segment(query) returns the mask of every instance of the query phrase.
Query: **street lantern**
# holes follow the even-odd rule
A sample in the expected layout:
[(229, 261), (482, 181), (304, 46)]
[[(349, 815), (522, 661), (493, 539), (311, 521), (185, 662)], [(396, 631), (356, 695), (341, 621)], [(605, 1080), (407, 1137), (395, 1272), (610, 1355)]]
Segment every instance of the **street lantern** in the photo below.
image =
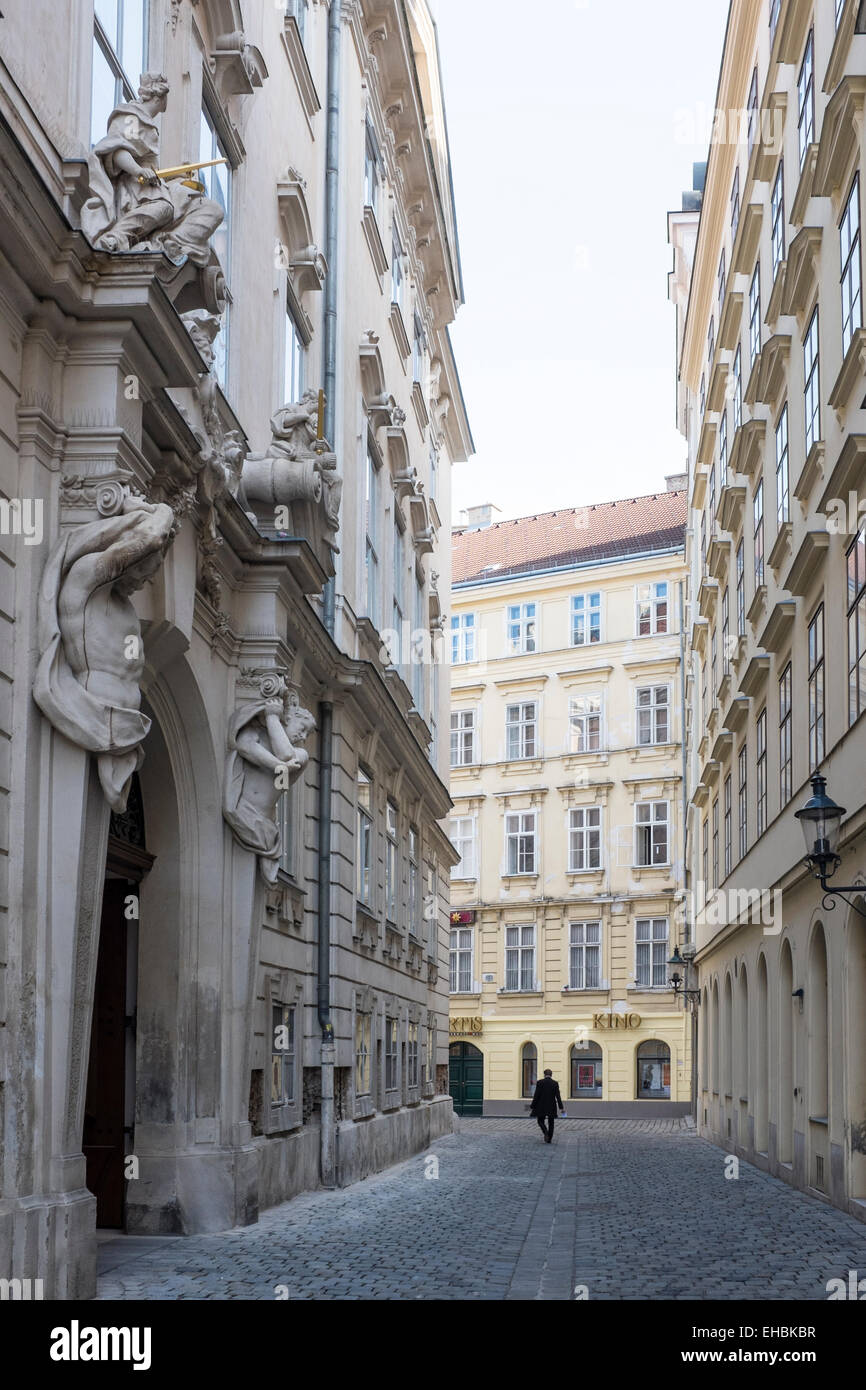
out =
[(840, 896), (865, 917), (866, 912), (845, 897), (846, 893), (864, 894), (863, 885), (829, 887), (827, 881), (836, 871), (841, 861), (838, 851), (841, 821), (846, 812), (844, 807), (839, 806), (826, 792), (826, 778), (817, 772), (811, 778), (812, 796), (795, 815), (802, 827), (806, 846), (805, 863), (824, 891), (824, 906), (829, 909), (834, 908), (833, 896)]
[(700, 989), (685, 988), (690, 963), (680, 953), (678, 944), (675, 944), (674, 953), (668, 961), (668, 983), (673, 990), (677, 998), (682, 997), (685, 1002), (697, 1005), (700, 1000)]

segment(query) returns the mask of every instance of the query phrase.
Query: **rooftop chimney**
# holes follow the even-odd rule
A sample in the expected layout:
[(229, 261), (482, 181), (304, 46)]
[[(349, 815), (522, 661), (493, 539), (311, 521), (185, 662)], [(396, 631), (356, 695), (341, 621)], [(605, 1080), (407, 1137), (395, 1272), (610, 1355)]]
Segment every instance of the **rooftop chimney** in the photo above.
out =
[(493, 520), (492, 512), (502, 510), (491, 503), (487, 503), (464, 509), (463, 514), (467, 517), (466, 529), (482, 529), (491, 525)]
[(669, 492), (677, 492), (685, 490), (688, 485), (688, 474), (684, 472), (665, 476), (666, 490)]

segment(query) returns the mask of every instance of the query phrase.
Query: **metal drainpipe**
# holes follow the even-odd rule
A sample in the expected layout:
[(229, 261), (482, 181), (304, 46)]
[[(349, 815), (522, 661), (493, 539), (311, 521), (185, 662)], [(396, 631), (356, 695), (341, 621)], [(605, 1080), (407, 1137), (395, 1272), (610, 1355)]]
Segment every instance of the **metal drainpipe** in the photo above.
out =
[[(684, 922), (688, 931), (687, 939), (691, 942), (693, 924), (688, 906), (689, 873), (688, 862), (688, 751), (686, 743), (686, 688), (685, 614), (683, 594), (683, 582), (679, 580), (680, 639), (681, 731), (683, 798), (683, 854)], [(693, 1120), (697, 1126), (698, 1097), (697, 1093), (698, 1077), (698, 1006), (693, 1002), (688, 1006), (690, 1010), (691, 1054), (691, 1109)], [(690, 962), (684, 969), (685, 983), (690, 983), (691, 973), (697, 981), (697, 968)]]
[[(331, 812), (333, 764), (333, 704), (322, 700), (319, 707), (320, 719), (318, 889), (317, 1011), (321, 1034), (321, 1117), (320, 1158), (321, 1180), (324, 1188), (334, 1188), (336, 1179), (334, 1079), (335, 1044), (330, 1007), (330, 916)], [(326, 168), (325, 191), (325, 234), (328, 271), (325, 287), (323, 349), (323, 385), (325, 393), (325, 434), (336, 450), (337, 302), (339, 133), (339, 97), (342, 0), (331, 0), (328, 23)], [(335, 582), (333, 577), (326, 581), (323, 593), (323, 623), (332, 638), (335, 630)]]

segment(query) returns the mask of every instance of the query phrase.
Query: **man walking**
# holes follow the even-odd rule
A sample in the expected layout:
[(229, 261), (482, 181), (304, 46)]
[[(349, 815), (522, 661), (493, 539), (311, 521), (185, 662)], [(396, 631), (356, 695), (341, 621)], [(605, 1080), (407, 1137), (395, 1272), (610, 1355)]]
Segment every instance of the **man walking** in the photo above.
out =
[(557, 1082), (553, 1080), (551, 1069), (546, 1069), (542, 1079), (537, 1081), (529, 1115), (536, 1117), (539, 1126), (542, 1130), (546, 1144), (552, 1142), (556, 1112), (564, 1113), (564, 1107)]

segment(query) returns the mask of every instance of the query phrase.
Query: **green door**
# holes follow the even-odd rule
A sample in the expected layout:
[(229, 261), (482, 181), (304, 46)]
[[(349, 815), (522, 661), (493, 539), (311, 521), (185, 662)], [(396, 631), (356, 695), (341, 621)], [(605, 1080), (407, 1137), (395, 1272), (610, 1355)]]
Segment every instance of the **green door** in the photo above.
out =
[(483, 1055), (474, 1045), (464, 1042), (455, 1042), (449, 1046), (449, 1087), (455, 1111), (458, 1115), (477, 1116), (482, 1115), (483, 1105)]

